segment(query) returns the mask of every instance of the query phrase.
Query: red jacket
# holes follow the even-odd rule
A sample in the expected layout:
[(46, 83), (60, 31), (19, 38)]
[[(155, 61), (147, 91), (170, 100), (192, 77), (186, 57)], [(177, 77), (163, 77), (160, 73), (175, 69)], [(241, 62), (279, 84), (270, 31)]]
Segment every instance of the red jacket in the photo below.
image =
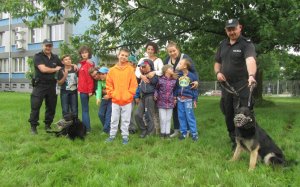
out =
[(89, 75), (89, 72), (88, 72), (90, 68), (94, 67), (94, 64), (91, 63), (86, 61), (87, 60), (82, 60), (80, 63), (81, 66), (78, 71), (78, 92), (83, 93), (89, 94), (94, 92), (94, 82), (93, 78)]

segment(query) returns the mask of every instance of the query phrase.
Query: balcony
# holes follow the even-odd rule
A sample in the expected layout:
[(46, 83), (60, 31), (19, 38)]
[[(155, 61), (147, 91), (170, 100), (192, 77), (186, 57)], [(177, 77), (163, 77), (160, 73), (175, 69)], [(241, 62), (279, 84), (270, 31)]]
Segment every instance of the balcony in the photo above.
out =
[(0, 46), (0, 53), (4, 53), (5, 51), (5, 46)]
[(9, 19), (8, 18), (6, 19), (0, 19), (0, 26), (5, 26), (9, 25)]
[[(32, 43), (28, 44), (28, 50), (31, 51), (37, 50), (41, 50), (42, 46), (42, 42), (38, 43)], [(64, 40), (61, 40), (57, 41), (53, 41), (53, 48), (59, 48), (60, 43), (64, 42), (62, 41)]]

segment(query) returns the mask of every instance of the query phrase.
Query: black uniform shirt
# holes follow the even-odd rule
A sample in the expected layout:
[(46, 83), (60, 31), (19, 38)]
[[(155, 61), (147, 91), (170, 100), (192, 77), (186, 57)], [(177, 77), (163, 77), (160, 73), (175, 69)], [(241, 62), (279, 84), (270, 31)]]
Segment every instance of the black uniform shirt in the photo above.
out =
[(47, 55), (42, 51), (36, 54), (35, 55), (33, 60), (35, 69), (35, 78), (36, 78), (43, 81), (55, 81), (55, 72), (53, 73), (44, 73), (39, 70), (38, 65), (44, 64), (47, 67), (51, 68), (55, 68), (56, 66), (60, 66), (62, 67), (63, 65), (57, 55), (51, 53), (51, 58), (49, 59)]
[(228, 38), (224, 40), (221, 42), (219, 47), (215, 56), (215, 61), (221, 64), (221, 71), (224, 75), (225, 76), (227, 81), (230, 82), (237, 82), (244, 79), (248, 80), (248, 75), (246, 63), (246, 58), (251, 57), (252, 57), (256, 58), (256, 54), (254, 45), (253, 44), (250, 39), (248, 39), (241, 35), (233, 45), (230, 44), (230, 40)]

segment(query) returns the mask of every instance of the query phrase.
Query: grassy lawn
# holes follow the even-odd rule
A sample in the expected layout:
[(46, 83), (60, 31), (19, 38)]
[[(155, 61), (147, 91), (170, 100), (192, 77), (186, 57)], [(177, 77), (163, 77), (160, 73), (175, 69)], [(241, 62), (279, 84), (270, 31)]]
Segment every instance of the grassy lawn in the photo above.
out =
[[(228, 161), (232, 155), (231, 148), (227, 134), (223, 117), (219, 109), (219, 97), (200, 97), (196, 112), (199, 135), (199, 141), (195, 143), (190, 139), (183, 141), (177, 139), (167, 140), (162, 140), (158, 137), (151, 137), (144, 139), (139, 139), (138, 135), (130, 136), (130, 141), (128, 145), (122, 145), (120, 136), (111, 144), (105, 143), (106, 135), (101, 134), (101, 128), (94, 97), (90, 100), (90, 108), (92, 131), (84, 141), (77, 140), (73, 142), (65, 138), (56, 138), (52, 135), (45, 132), (43, 123), (44, 115), (44, 105), (41, 111), (40, 120), (41, 124), (38, 128), (38, 136), (30, 135), (30, 127), (27, 121), (30, 113), (29, 94), (13, 93), (6, 93), (0, 92), (0, 118), (1, 122), (0, 135), (0, 186), (264, 186), (300, 186), (300, 181), (299, 177), (300, 169), (299, 165), (283, 168), (279, 167), (274, 169), (259, 163), (254, 172), (248, 172), (249, 155), (244, 153), (239, 161), (233, 163)], [(274, 102), (275, 106), (270, 107), (256, 108), (256, 116), (259, 123), (283, 150), (287, 159), (299, 159), (300, 151), (300, 98), (265, 98)], [(60, 101), (58, 101), (55, 122), (61, 117)]]

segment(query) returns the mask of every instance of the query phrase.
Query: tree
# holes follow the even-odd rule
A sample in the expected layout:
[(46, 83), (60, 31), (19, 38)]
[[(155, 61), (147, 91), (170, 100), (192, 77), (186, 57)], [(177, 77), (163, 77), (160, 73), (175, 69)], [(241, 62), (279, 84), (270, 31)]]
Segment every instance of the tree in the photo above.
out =
[[(65, 19), (76, 24), (80, 15), (80, 11), (86, 6), (91, 13), (90, 19), (97, 22), (83, 35), (75, 39), (82, 42), (88, 43), (93, 47), (95, 54), (100, 55), (113, 51), (121, 47), (127, 47), (132, 50), (136, 50), (150, 40), (156, 41), (163, 47), (167, 40), (176, 40), (181, 46), (183, 51), (189, 54), (197, 63), (199, 74), (205, 79), (215, 79), (212, 68), (214, 59), (213, 56), (219, 42), (225, 37), (224, 26), (225, 21), (230, 18), (239, 18), (243, 28), (243, 33), (246, 37), (250, 37), (255, 44), (258, 55), (266, 54), (275, 50), (283, 50), (292, 47), (296, 50), (300, 50), (300, 23), (299, 19), (300, 11), (300, 1), (296, 0), (256, 0), (252, 1), (244, 0), (225, 1), (219, 0), (162, 0), (158, 1), (154, 0), (135, 0), (131, 1), (117, 0), (110, 1), (104, 0), (38, 0), (47, 8), (42, 11), (38, 11), (30, 3), (19, 0), (3, 1), (0, 11), (9, 12), (15, 17), (34, 16), (35, 23), (25, 22), (32, 26), (36, 26), (41, 23), (46, 18), (54, 20), (64, 19), (59, 13), (63, 10), (67, 9), (73, 12), (73, 16)], [(257, 76), (258, 83), (257, 98), (262, 99), (262, 72), (260, 67)], [(24, 10), (21, 12), (16, 12), (16, 10)]]

